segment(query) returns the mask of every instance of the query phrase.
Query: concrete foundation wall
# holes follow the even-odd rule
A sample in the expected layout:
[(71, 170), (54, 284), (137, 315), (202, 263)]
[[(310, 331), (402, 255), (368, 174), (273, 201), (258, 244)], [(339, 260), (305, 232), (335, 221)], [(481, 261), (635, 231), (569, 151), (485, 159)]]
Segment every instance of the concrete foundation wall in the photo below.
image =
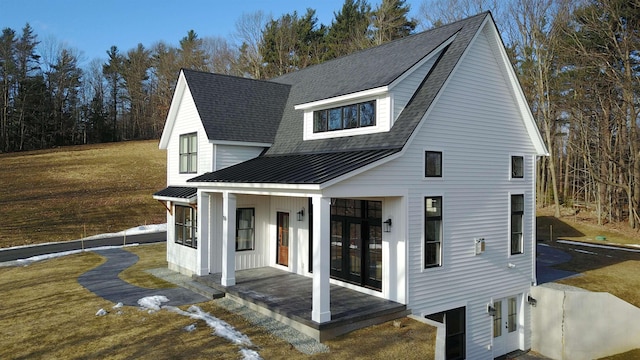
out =
[(599, 358), (640, 348), (640, 309), (608, 293), (600, 293), (566, 289), (558, 289), (542, 285), (531, 289), (531, 296), (537, 300), (536, 306), (532, 308), (532, 350), (554, 359), (573, 359), (578, 360)]

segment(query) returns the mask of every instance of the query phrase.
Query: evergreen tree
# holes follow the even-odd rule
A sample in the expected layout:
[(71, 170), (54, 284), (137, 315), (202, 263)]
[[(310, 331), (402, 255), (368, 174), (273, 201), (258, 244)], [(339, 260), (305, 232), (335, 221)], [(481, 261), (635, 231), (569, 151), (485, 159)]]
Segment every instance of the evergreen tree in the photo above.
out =
[(199, 38), (194, 30), (189, 30), (186, 36), (180, 40), (180, 47), (178, 50), (180, 68), (184, 68), (202, 71), (207, 71), (207, 59), (203, 44), (203, 40)]
[(332, 22), (327, 34), (327, 50), (323, 59), (327, 60), (346, 55), (372, 46), (371, 38), (368, 37), (371, 13), (371, 7), (366, 0), (346, 0), (341, 9), (338, 13), (334, 13), (335, 18)]
[(373, 32), (373, 37), (375, 45), (379, 45), (383, 43), (407, 36), (416, 29), (417, 21), (414, 19), (409, 20), (407, 16), (410, 10), (410, 5), (406, 4), (404, 0), (382, 0), (378, 7), (374, 10), (372, 18)]
[(12, 103), (12, 95), (17, 69), (17, 65), (15, 61), (15, 45), (17, 41), (15, 31), (9, 28), (4, 28), (0, 40), (0, 151), (10, 151), (10, 117), (13, 108)]
[(105, 77), (110, 88), (110, 107), (112, 126), (112, 141), (117, 141), (118, 139), (117, 123), (118, 113), (118, 105), (122, 84), (122, 70), (123, 58), (118, 49), (114, 44), (107, 53), (108, 57), (108, 62), (103, 65), (103, 74)]

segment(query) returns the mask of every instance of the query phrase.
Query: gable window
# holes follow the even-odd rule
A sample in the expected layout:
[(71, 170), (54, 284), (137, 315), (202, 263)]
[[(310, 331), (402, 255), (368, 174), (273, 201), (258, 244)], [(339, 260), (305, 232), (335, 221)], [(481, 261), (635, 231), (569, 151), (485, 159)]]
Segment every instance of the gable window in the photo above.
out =
[(175, 243), (194, 248), (197, 248), (197, 213), (194, 208), (187, 206), (175, 205)]
[(522, 156), (512, 156), (511, 159), (511, 177), (514, 178), (524, 178), (524, 157)]
[(375, 100), (366, 102), (339, 107), (314, 111), (313, 116), (313, 132), (315, 133), (348, 129), (372, 126), (376, 126), (375, 111)]
[(254, 250), (255, 246), (255, 208), (238, 208), (236, 211), (236, 251)]
[(511, 233), (510, 252), (513, 256), (513, 254), (519, 254), (523, 253), (523, 226), (524, 204), (524, 195), (520, 194), (518, 195), (511, 195)]
[(424, 256), (425, 268), (441, 266), (442, 232), (442, 197), (425, 197), (425, 235)]
[(193, 133), (189, 134), (180, 135), (179, 154), (179, 173), (197, 173), (197, 133)]
[(442, 177), (442, 152), (430, 151), (425, 151), (425, 177)]

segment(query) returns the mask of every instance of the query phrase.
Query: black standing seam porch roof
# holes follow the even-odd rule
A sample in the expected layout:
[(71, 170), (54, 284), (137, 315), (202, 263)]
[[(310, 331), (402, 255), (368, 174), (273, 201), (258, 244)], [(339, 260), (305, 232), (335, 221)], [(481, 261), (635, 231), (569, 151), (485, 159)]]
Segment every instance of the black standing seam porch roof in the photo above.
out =
[(233, 166), (192, 178), (187, 182), (213, 182), (236, 183), (268, 183), (291, 184), (321, 184), (383, 159), (402, 150), (400, 149), (387, 149), (383, 150), (326, 153), (283, 155), (261, 156)]
[(156, 197), (172, 198), (190, 200), (196, 197), (197, 193), (197, 188), (193, 187), (170, 186), (157, 192), (152, 195)]

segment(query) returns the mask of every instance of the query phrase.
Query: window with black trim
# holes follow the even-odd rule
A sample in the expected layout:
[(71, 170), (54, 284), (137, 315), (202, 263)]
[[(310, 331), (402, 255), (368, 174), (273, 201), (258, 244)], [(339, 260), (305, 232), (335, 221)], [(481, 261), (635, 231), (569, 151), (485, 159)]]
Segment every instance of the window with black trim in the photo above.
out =
[(514, 178), (524, 178), (524, 157), (522, 156), (511, 156), (511, 177)]
[(443, 224), (442, 211), (442, 197), (425, 197), (425, 227), (424, 264), (425, 268), (436, 267), (441, 266), (442, 262), (441, 260)]
[(430, 151), (425, 151), (425, 177), (442, 177), (442, 152)]
[(197, 151), (198, 147), (197, 140), (197, 133), (188, 134), (180, 135), (179, 154), (179, 173), (197, 173)]
[(523, 253), (523, 227), (524, 205), (524, 195), (521, 194), (517, 195), (511, 195), (511, 234), (510, 251), (511, 255)]
[(375, 109), (375, 100), (366, 102), (328, 109), (318, 110), (313, 112), (313, 132), (316, 133), (373, 126), (376, 126)]
[(194, 208), (187, 206), (175, 205), (174, 211), (175, 233), (175, 243), (194, 248), (197, 248), (197, 212)]
[(255, 208), (238, 208), (236, 211), (236, 251), (255, 250)]

